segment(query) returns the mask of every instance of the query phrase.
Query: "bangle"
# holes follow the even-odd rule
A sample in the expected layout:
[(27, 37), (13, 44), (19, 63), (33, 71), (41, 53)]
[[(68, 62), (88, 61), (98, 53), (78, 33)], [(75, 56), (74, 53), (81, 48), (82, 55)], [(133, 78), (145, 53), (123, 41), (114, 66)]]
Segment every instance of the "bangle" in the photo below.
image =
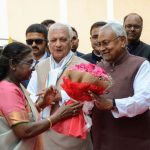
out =
[(113, 107), (114, 109), (116, 107), (116, 103), (114, 98), (112, 99)]
[(47, 118), (47, 119), (49, 122), (49, 128), (53, 127), (52, 126), (52, 122), (50, 117)]

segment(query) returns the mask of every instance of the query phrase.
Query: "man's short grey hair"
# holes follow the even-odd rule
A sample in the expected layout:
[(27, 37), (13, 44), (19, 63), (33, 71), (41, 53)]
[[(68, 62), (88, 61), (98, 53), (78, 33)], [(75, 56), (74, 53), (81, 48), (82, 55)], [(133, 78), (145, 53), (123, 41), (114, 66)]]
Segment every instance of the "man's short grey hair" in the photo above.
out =
[(50, 34), (49, 34), (52, 30), (59, 29), (66, 29), (67, 32), (68, 30), (69, 40), (71, 40), (73, 36), (73, 32), (71, 26), (67, 25), (68, 24), (59, 23), (55, 23), (51, 25), (49, 29), (48, 36), (48, 40), (50, 38)]
[(114, 22), (109, 22), (111, 23), (108, 23), (101, 28), (101, 29), (110, 28), (111, 28), (114, 33), (115, 31), (115, 33), (117, 37), (122, 36), (126, 37), (127, 39), (127, 35), (125, 30), (122, 24)]

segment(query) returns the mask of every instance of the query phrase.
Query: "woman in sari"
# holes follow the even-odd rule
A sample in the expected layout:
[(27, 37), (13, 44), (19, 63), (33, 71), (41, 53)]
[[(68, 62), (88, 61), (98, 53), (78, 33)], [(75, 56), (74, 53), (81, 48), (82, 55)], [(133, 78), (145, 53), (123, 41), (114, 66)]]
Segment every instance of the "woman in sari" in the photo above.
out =
[(60, 95), (58, 91), (52, 87), (45, 92), (43, 98), (34, 105), (31, 101), (28, 94), (24, 88), (20, 83), (24, 80), (28, 79), (31, 75), (33, 59), (32, 58), (31, 48), (23, 44), (18, 42), (13, 42), (15, 43), (8, 44), (4, 49), (0, 57), (0, 149), (7, 150), (37, 150), (52, 149), (49, 147), (47, 148), (43, 147), (42, 137), (42, 133), (49, 129), (54, 124), (66, 118), (79, 114), (80, 110), (82, 106), (80, 103), (76, 102), (70, 105), (60, 107), (57, 112), (45, 119), (40, 120), (38, 110), (39, 112), (48, 105), (54, 103), (60, 99)]

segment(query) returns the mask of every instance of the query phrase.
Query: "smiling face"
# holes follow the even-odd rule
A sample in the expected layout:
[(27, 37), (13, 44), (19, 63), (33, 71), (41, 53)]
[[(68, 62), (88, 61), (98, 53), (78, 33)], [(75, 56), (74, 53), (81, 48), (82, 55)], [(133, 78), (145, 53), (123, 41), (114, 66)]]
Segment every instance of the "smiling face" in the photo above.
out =
[(107, 62), (114, 63), (121, 54), (123, 53), (125, 45), (126, 45), (126, 38), (124, 37), (117, 37), (115, 33), (116, 32), (113, 32), (111, 28), (103, 28), (105, 29), (100, 29), (99, 31), (98, 42), (99, 46), (99, 50), (102, 55), (103, 59), (107, 61)]
[(67, 57), (67, 55), (71, 49), (71, 41), (68, 30), (65, 28), (62, 28), (58, 29), (54, 29), (49, 31), (49, 48), (52, 55), (56, 62), (60, 62), (66, 55)]
[(91, 38), (90, 36), (91, 45), (95, 53), (98, 55), (101, 53), (99, 53), (98, 40), (98, 36), (100, 27), (96, 27), (92, 29), (91, 32)]
[(129, 42), (133, 42), (139, 40), (139, 39), (141, 35), (142, 29), (142, 25), (143, 25), (142, 21), (138, 15), (130, 15), (125, 19), (124, 24), (124, 26), (127, 33), (128, 42), (131, 43)]
[(20, 62), (15, 65), (15, 70), (13, 72), (15, 73), (13, 73), (17, 81), (21, 82), (21, 81), (29, 79), (30, 76), (32, 72), (32, 68), (33, 60), (32, 52), (30, 52), (30, 53), (26, 55), (23, 59), (22, 58)]

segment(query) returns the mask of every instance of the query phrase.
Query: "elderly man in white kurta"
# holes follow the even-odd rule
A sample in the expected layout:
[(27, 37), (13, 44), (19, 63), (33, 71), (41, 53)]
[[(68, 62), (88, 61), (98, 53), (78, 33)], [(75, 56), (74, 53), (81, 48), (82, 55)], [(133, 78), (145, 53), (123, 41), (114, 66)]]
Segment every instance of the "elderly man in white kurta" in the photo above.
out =
[[(63, 102), (69, 98), (67, 94), (61, 89), (60, 85), (62, 81), (62, 77), (67, 67), (77, 64), (82, 62), (87, 63), (86, 61), (76, 56), (70, 51), (71, 47), (72, 31), (70, 27), (66, 25), (58, 23), (55, 23), (50, 27), (48, 35), (49, 43), (49, 47), (51, 55), (50, 58), (48, 58), (42, 62), (37, 65), (36, 70), (33, 75), (27, 88), (29, 92), (31, 95), (31, 97), (34, 102), (38, 99), (37, 94), (42, 92), (42, 90), (52, 85), (57, 87), (61, 91), (62, 101), (55, 105), (56, 110)], [(46, 145), (45, 144), (45, 149), (49, 149), (51, 146), (53, 150), (91, 150), (92, 146), (91, 141), (88, 134), (87, 139), (83, 140), (82, 139), (69, 136), (66, 136), (57, 132), (53, 130), (49, 130), (49, 131), (45, 133), (45, 137), (44, 138)], [(47, 108), (47, 109), (42, 112), (42, 116), (43, 118), (50, 114), (50, 107)]]

